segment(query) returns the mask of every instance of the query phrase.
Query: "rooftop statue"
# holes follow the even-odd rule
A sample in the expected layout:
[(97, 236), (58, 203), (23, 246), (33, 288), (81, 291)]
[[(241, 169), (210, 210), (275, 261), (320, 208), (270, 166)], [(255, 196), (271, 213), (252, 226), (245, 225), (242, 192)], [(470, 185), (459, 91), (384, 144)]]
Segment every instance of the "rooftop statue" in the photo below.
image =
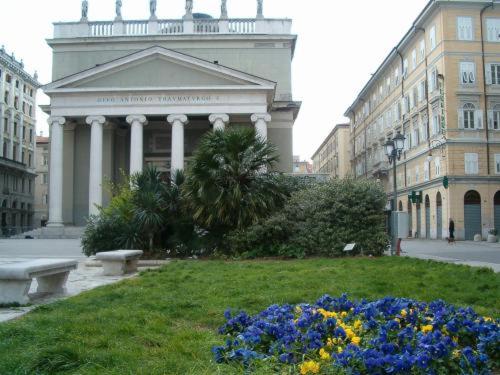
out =
[(263, 18), (263, 0), (257, 0), (257, 18)]
[(150, 12), (151, 18), (152, 18), (156, 17), (157, 1), (158, 0), (150, 0)]
[(86, 20), (88, 17), (88, 2), (87, 0), (83, 0), (82, 2), (81, 11), (81, 16), (82, 20)]
[(122, 16), (121, 10), (122, 6), (122, 0), (116, 0), (116, 6), (115, 4), (116, 12), (116, 16), (117, 18), (121, 18)]
[(221, 0), (221, 18), (224, 19), (228, 18), (227, 5), (227, 0)]
[(193, 0), (186, 0), (186, 5), (185, 9), (186, 11), (186, 15), (192, 15), (193, 9)]

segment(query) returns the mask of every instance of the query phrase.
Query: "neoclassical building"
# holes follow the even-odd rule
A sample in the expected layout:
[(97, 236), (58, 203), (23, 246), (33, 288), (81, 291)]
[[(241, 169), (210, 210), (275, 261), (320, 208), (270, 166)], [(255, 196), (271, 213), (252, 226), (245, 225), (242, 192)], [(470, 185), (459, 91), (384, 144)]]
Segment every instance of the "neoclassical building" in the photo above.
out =
[(192, 12), (192, 1), (186, 1), (186, 13), (181, 20), (159, 19), (156, 15), (156, 2), (152, 1), (150, 20), (126, 21), (121, 18), (121, 9), (117, 3), (117, 18), (113, 21), (88, 22), (85, 1), (80, 22), (54, 23), (54, 37), (47, 42), (53, 50), (53, 81), (42, 88), (50, 98), (50, 105), (42, 107), (48, 115), (51, 135), (50, 154), (49, 227), (58, 228), (69, 225), (82, 226), (89, 214), (97, 213), (97, 207), (108, 204), (110, 197), (103, 185), (108, 181), (118, 181), (123, 172), (129, 174), (141, 171), (147, 165), (153, 165), (168, 174), (186, 167), (202, 135), (212, 130), (235, 126), (254, 126), (258, 134), (277, 146), (280, 154), (279, 170), (292, 173), (292, 129), (301, 104), (293, 100), (291, 84), (291, 66), (297, 36), (291, 34), (291, 21), (287, 19), (265, 19), (262, 13), (262, 2), (258, 1), (257, 18), (229, 19), (223, 1), (220, 18)]

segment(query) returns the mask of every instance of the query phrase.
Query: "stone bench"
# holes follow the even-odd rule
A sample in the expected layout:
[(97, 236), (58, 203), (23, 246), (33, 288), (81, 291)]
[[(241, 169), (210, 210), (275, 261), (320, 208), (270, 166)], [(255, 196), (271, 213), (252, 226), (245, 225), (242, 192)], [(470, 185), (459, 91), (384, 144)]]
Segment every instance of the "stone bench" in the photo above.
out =
[(36, 278), (38, 284), (37, 293), (66, 293), (65, 285), (70, 272), (77, 268), (78, 264), (76, 260), (60, 259), (37, 259), (33, 260), (17, 262), (0, 265), (0, 304), (13, 304), (11, 303), (26, 304), (30, 300), (28, 294), (33, 278)]
[(96, 254), (96, 259), (102, 262), (103, 268), (103, 274), (106, 276), (118, 276), (127, 273), (137, 272), (137, 266), (139, 258), (143, 255), (143, 250), (115, 250), (117, 251), (101, 252)]

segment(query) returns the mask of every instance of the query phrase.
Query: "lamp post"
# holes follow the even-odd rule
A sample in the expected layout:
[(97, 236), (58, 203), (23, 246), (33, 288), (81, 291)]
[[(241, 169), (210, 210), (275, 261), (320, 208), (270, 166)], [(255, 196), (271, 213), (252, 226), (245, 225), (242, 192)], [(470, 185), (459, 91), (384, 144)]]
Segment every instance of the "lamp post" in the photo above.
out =
[(393, 189), (394, 195), (393, 200), (392, 223), (393, 221), (392, 230), (392, 238), (391, 255), (394, 255), (395, 250), (397, 242), (397, 238), (398, 230), (397, 225), (398, 225), (395, 213), (397, 210), (397, 175), (396, 173), (397, 161), (401, 159), (401, 155), (404, 148), (405, 137), (398, 131), (396, 136), (392, 140), (388, 139), (384, 145), (386, 154), (388, 158), (389, 163), (393, 165)]

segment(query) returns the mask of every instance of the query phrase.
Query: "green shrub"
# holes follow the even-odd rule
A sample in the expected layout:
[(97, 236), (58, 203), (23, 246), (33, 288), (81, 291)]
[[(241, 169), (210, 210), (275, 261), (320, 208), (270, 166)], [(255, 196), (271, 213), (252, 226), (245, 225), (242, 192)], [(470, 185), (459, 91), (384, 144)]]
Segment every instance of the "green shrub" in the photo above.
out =
[(374, 181), (346, 179), (317, 184), (307, 189), (296, 191), (281, 211), (262, 221), (243, 230), (234, 231), (226, 236), (226, 246), (235, 255), (249, 256), (257, 252), (259, 256), (289, 256), (298, 257), (319, 255), (324, 256), (344, 256), (343, 249), (347, 243), (357, 242), (356, 252), (368, 255), (381, 255), (388, 244), (383, 211), (386, 201), (386, 196), (381, 186)]

